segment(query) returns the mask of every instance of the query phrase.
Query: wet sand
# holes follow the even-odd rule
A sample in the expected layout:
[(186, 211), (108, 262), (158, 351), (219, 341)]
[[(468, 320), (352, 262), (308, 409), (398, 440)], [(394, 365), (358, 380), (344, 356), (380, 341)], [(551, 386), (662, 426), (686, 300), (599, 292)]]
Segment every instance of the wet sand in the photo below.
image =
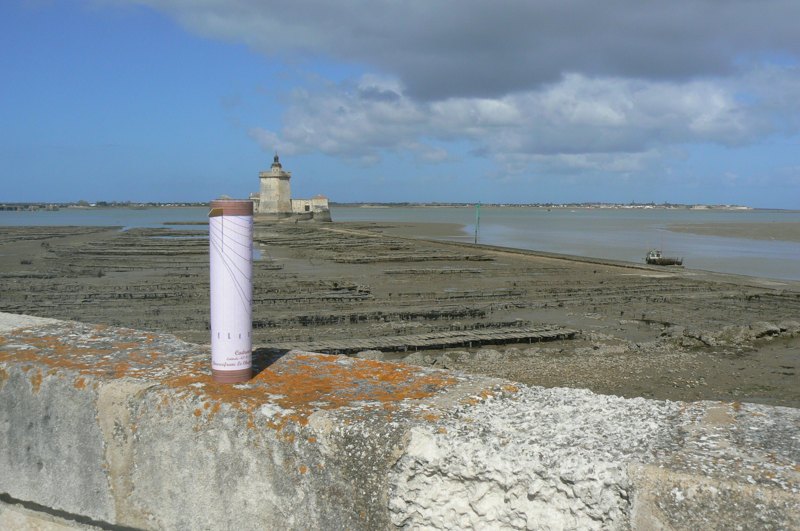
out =
[[(254, 239), (262, 257), (254, 266), (254, 335), (256, 348), (272, 349), (387, 339), (400, 344), (409, 336), (497, 332), (493, 337), (518, 328), (559, 327), (577, 332), (572, 338), (553, 341), (491, 344), (419, 351), (366, 351), (353, 355), (428, 365), (507, 378), (532, 385), (586, 387), (602, 393), (672, 399), (741, 400), (800, 407), (797, 371), (800, 363), (800, 283), (546, 255), (533, 252), (472, 245), (460, 226), (407, 223), (258, 224)], [(171, 332), (189, 341), (208, 342), (208, 256), (205, 226), (166, 226), (162, 229), (138, 229), (122, 232), (109, 227), (3, 227), (0, 236), (0, 310), (35, 315)], [(431, 241), (460, 236), (463, 242)]]
[(439, 240), (440, 239), (463, 241), (467, 242), (472, 241), (473, 236), (467, 233), (464, 225), (453, 223), (427, 223), (405, 222), (393, 222), (388, 225), (385, 224), (381, 226), (377, 223), (373, 231), (381, 233), (404, 237)]

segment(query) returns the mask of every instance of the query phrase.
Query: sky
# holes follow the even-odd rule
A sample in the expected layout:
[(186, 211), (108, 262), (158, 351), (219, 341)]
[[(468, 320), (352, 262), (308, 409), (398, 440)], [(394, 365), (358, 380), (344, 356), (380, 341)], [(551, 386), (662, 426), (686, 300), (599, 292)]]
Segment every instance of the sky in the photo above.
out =
[(295, 198), (323, 194), (337, 202), (481, 202), (485, 203), (604, 202), (738, 204), (764, 208), (800, 208), (800, 3), (796, 0), (676, 0), (668, 3), (626, 0), (201, 0), (3, 0), (0, 4), (0, 202), (49, 201), (204, 201), (224, 195), (241, 198), (258, 189), (258, 172), (269, 168), (275, 151), (292, 177)]

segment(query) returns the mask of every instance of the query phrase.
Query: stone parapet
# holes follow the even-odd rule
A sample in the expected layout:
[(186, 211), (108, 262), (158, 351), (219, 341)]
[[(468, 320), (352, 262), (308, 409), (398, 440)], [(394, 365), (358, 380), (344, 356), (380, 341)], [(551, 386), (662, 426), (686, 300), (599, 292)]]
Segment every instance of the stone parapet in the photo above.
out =
[(733, 528), (792, 529), (800, 519), (800, 412), (796, 409), (733, 403), (678, 403), (597, 395), (585, 390), (525, 387), (504, 381), (403, 365), (301, 352), (255, 355), (256, 376), (245, 385), (222, 385), (211, 382), (209, 348), (183, 342), (166, 334), (0, 314), (0, 522), (48, 521), (54, 526), (159, 529), (387, 529), (391, 528), (666, 529)]

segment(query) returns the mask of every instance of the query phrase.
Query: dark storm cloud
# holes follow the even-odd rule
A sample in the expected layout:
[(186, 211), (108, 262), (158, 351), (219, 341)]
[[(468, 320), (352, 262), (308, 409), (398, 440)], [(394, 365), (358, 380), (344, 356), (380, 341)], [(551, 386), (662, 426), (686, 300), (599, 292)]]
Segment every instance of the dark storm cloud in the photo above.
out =
[(800, 56), (800, 0), (685, 0), (681, 1), (513, 0), (344, 0), (336, 3), (328, 0), (203, 0), (140, 0), (158, 10), (167, 12), (198, 33), (246, 43), (268, 54), (320, 56), (363, 64), (373, 70), (399, 77), (412, 97), (433, 100), (456, 96), (489, 97), (539, 88), (569, 73), (663, 81), (683, 81), (695, 77), (726, 75), (740, 62), (781, 54), (796, 59)]

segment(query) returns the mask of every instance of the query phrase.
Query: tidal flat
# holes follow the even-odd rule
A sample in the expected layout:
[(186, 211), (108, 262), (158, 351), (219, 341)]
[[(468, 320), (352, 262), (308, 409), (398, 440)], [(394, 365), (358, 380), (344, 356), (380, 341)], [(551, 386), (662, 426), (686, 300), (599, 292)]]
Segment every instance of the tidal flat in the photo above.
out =
[[(256, 224), (254, 239), (254, 348), (271, 351), (303, 349), (423, 365), (505, 378), (534, 386), (588, 388), (598, 393), (663, 399), (747, 401), (800, 408), (800, 282), (756, 278), (575, 257), (435, 240), (455, 235), (460, 227), (442, 224), (374, 222)], [(0, 235), (0, 311), (167, 332), (191, 342), (208, 343), (208, 240), (205, 226), (121, 229), (113, 227), (4, 227)]]

